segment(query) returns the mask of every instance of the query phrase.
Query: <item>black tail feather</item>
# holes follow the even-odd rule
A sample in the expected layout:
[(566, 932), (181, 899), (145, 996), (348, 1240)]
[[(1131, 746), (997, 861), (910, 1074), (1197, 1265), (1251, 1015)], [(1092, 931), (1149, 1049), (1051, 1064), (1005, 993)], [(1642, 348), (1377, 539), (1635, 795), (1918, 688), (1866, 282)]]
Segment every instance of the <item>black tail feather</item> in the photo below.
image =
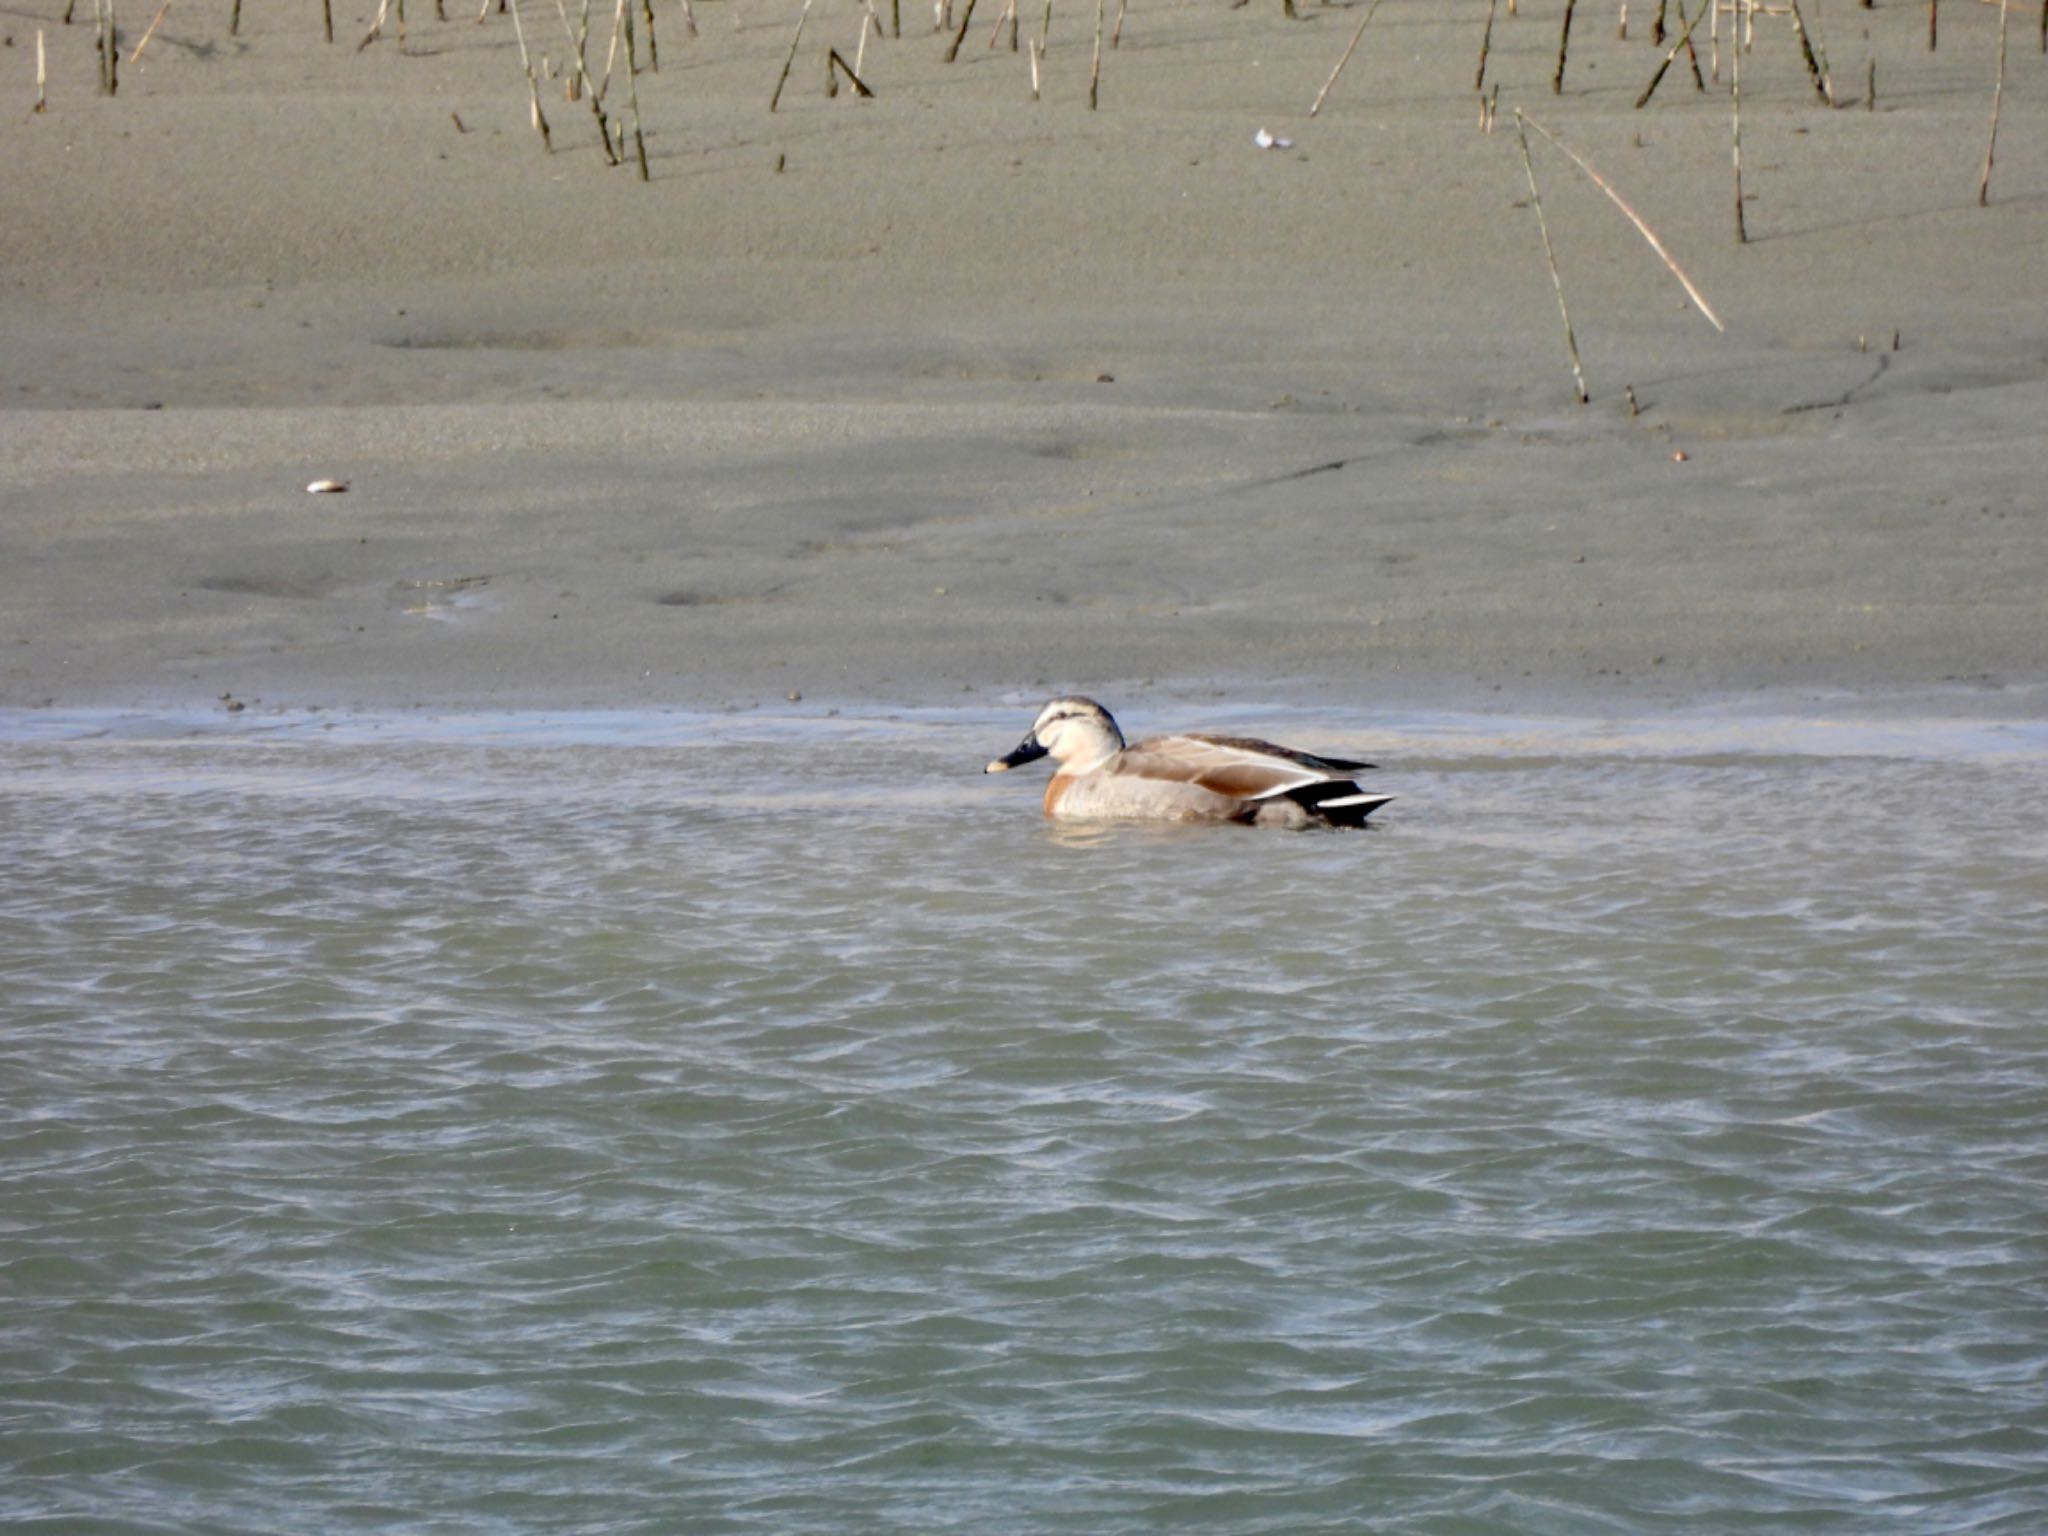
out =
[(1371, 814), (1390, 801), (1393, 796), (1366, 794), (1354, 783), (1346, 781), (1324, 781), (1290, 792), (1288, 797), (1314, 817), (1330, 825), (1349, 828), (1363, 828)]

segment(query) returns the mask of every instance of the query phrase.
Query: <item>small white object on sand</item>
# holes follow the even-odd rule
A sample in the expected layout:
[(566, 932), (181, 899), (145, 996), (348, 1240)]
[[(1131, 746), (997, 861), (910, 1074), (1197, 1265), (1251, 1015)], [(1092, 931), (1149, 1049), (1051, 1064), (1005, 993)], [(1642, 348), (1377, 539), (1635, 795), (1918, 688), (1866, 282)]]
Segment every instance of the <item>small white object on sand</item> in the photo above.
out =
[(305, 486), (309, 494), (336, 494), (346, 492), (349, 488), (348, 482), (334, 479), (316, 479)]
[(1261, 126), (1254, 134), (1253, 141), (1256, 146), (1262, 149), (1287, 149), (1292, 147), (1293, 141), (1287, 138), (1277, 137)]

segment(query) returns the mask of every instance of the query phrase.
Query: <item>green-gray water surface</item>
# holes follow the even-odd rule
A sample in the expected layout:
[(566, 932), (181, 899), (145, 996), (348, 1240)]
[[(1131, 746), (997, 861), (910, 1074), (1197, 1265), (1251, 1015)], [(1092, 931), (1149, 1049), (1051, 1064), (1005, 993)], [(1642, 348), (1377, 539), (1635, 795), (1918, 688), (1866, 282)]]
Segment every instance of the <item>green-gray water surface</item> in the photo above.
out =
[(0, 1524), (43, 1532), (1309, 1532), (2007, 1532), (2048, 1527), (2048, 732), (1950, 721), (1834, 728), (1793, 721), (1208, 720), (1375, 758), (1394, 802), (1363, 835), (1047, 827), (1033, 785), (977, 772), (1022, 732), (1036, 701), (1004, 710), (906, 715), (251, 718), (222, 724), (17, 714), (0, 727)]

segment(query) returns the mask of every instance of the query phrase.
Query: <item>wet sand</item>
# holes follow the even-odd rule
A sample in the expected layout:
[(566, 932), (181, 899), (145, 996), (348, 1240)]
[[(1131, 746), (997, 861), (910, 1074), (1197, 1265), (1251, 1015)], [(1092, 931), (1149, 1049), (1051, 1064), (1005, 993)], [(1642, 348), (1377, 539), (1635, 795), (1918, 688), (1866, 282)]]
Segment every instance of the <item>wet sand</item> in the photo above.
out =
[[(174, 7), (113, 101), (94, 95), (90, 31), (39, 0), (6, 12), (9, 111), (0, 119), (0, 705), (573, 706), (806, 699), (928, 704), (1084, 687), (1118, 700), (1143, 687), (1274, 701), (1633, 709), (1752, 693), (1830, 698), (1944, 691), (1984, 714), (2045, 707), (2048, 450), (2048, 64), (2016, 11), (1991, 206), (1978, 208), (1997, 11), (1949, 6), (1932, 55), (1922, 7), (1827, 8), (1839, 110), (1814, 99), (1787, 23), (1764, 19), (1743, 75), (1748, 246), (1733, 241), (1727, 100), (1674, 69), (1648, 110), (1631, 104), (1656, 62), (1645, 3), (1620, 41), (1612, 8), (1580, 8), (1564, 94), (1552, 95), (1557, 16), (1539, 5), (1495, 26), (1500, 126), (1482, 134), (1472, 89), (1481, 8), (1385, 0), (1319, 117), (1306, 111), (1363, 10), (1136, 6), (1087, 110), (1093, 8), (1056, 13), (1040, 103), (985, 7), (953, 65), (922, 7), (864, 51), (874, 101), (821, 94), (824, 47), (855, 52), (857, 8), (817, 3), (778, 111), (766, 111), (798, 6), (697, 4), (698, 38), (658, 5), (661, 71), (639, 79), (652, 180), (605, 166), (586, 109), (545, 86), (555, 153), (533, 136), (509, 18), (412, 0), (409, 35), (354, 52), (372, 8), (340, 4), (330, 48), (313, 7), (226, 24), (226, 3)], [(1512, 128), (1518, 104), (1589, 156), (1654, 226), (1728, 325), (1717, 334), (1599, 193), (1541, 144), (1536, 165), (1593, 397), (1577, 406)], [(30, 115), (36, 27), (51, 50), (50, 111)], [(560, 61), (560, 22), (528, 4), (529, 44)]]

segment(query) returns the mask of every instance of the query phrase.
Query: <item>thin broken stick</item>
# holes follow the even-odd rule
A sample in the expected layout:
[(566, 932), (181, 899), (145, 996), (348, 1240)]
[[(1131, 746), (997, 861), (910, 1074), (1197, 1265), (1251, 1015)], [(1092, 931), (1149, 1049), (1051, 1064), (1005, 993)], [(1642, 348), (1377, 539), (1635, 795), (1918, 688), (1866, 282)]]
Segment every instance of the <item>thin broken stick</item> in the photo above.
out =
[(1535, 129), (1577, 165), (1632, 223), (1682, 286), (1695, 306), (1718, 331), (1725, 331), (1725, 326), (1655, 233), (1597, 170), (1547, 128), (1517, 109), (1516, 119)]
[(791, 69), (800, 41), (803, 27), (813, 0), (803, 0), (793, 37), (769, 105), (769, 112), (774, 113)]
[(1381, 0), (1372, 0), (1351, 40), (1349, 45), (1319, 92), (1309, 112), (1311, 118), (1317, 115), (1321, 106), (1357, 47), (1367, 24), (1372, 20)]
[(2008, 8), (2001, 0), (1999, 24), (1996, 81), (1993, 96), (1989, 136), (1980, 183), (1978, 200), (1980, 207), (1988, 207), (1988, 191), (1993, 169), (1993, 162), (1998, 131), (2006, 67), (2007, 31)]
[(143, 52), (169, 9), (170, 0), (163, 0), (162, 4), (140, 40), (130, 54), (129, 61), (131, 67), (138, 66)]
[(1523, 113), (1517, 108), (1518, 140), (1531, 195), (1531, 204), (1537, 218), (1543, 247), (1560, 310), (1569, 358), (1575, 381), (1576, 398), (1581, 405), (1587, 403), (1590, 397), (1584, 376), (1559, 272), (1547, 227), (1526, 135), (1526, 120)]

